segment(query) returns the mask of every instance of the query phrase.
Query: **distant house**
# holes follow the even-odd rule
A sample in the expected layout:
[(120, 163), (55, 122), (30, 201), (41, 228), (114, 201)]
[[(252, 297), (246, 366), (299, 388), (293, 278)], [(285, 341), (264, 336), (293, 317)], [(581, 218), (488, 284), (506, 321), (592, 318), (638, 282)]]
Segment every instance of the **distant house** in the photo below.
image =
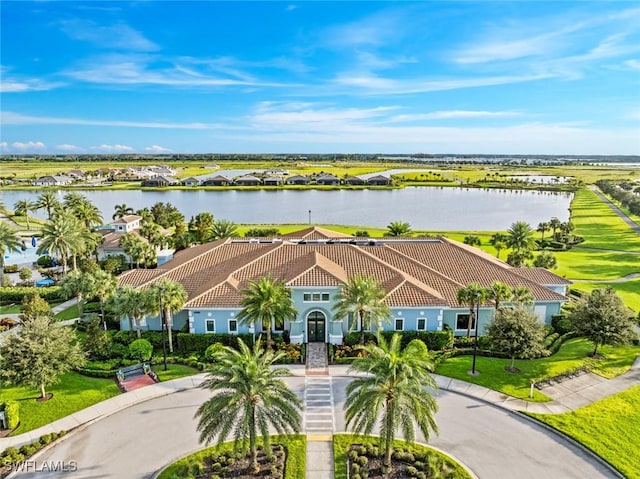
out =
[(308, 177), (300, 175), (294, 175), (287, 178), (286, 183), (288, 185), (307, 185), (310, 183), (310, 179)]
[(266, 186), (278, 186), (283, 184), (283, 180), (281, 177), (275, 176), (270, 176), (263, 179), (263, 184)]
[(339, 185), (340, 181), (339, 178), (333, 175), (328, 174), (324, 174), (319, 176), (316, 178), (316, 183), (319, 185), (330, 185), (332, 186)]
[(78, 169), (74, 169), (67, 172), (67, 176), (68, 176), (75, 179), (84, 179), (86, 176), (84, 172)]
[(208, 178), (202, 182), (202, 186), (225, 186), (230, 184), (232, 180), (222, 175), (217, 175), (211, 178)]
[(138, 215), (126, 215), (121, 218), (109, 223), (108, 227), (118, 233), (128, 233), (139, 228), (142, 217)]
[(177, 181), (171, 178), (168, 178), (164, 176), (155, 176), (157, 177), (150, 178), (143, 181), (142, 184), (143, 187), (163, 187), (175, 185)]
[(366, 181), (359, 177), (354, 176), (350, 176), (350, 177), (345, 178), (344, 183), (348, 185), (364, 185)]
[(267, 175), (287, 175), (290, 173), (286, 170), (275, 168), (277, 169), (266, 170), (265, 173)]
[(381, 186), (385, 186), (390, 184), (390, 178), (381, 175), (377, 175), (372, 177), (367, 180), (368, 185)]
[(44, 176), (39, 178), (33, 182), (33, 186), (62, 186), (70, 184), (73, 182), (73, 178), (66, 176)]
[(182, 186), (189, 186), (191, 187), (200, 185), (200, 180), (197, 180), (199, 179), (193, 177), (189, 177), (189, 178), (184, 179), (180, 182)]
[(260, 179), (254, 176), (249, 175), (245, 175), (237, 178), (234, 180), (234, 184), (238, 186), (256, 186), (260, 184)]

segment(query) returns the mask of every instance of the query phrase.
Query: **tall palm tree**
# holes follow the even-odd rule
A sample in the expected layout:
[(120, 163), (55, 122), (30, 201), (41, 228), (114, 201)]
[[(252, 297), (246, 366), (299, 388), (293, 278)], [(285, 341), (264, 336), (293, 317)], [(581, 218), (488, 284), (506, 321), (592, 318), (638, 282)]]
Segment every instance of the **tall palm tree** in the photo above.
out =
[(67, 297), (71, 296), (75, 296), (78, 313), (78, 317), (82, 319), (84, 304), (87, 298), (94, 296), (96, 284), (94, 276), (88, 272), (83, 272), (78, 269), (74, 269), (63, 277), (60, 282), (60, 286)]
[[(373, 329), (374, 325), (378, 333), (382, 328), (382, 324), (390, 321), (392, 316), (389, 307), (384, 303), (384, 299), (387, 294), (381, 285), (372, 277), (368, 276), (356, 275), (348, 279), (347, 283), (343, 283), (340, 291), (336, 297), (336, 302), (333, 308), (336, 318), (343, 318), (349, 315), (357, 315), (359, 320), (360, 334), (360, 343), (364, 345), (365, 339), (365, 320), (369, 321)], [(350, 325), (350, 329), (355, 329), (355, 321)]]
[(467, 337), (470, 337), (471, 327), (474, 324), (474, 328), (478, 328), (476, 313), (476, 308), (485, 302), (487, 298), (487, 290), (476, 283), (470, 283), (466, 286), (458, 289), (457, 294), (457, 300), (460, 305), (465, 305), (469, 307), (469, 319), (467, 329)]
[(5, 256), (6, 253), (17, 252), (21, 251), (22, 243), (16, 231), (11, 228), (6, 222), (0, 220), (0, 286), (4, 287), (4, 278)]
[(107, 305), (108, 309), (118, 318), (127, 316), (129, 323), (129, 330), (133, 332), (135, 321), (135, 326), (137, 337), (141, 339), (141, 320), (152, 308), (152, 300), (151, 295), (148, 290), (139, 290), (129, 286), (118, 286), (108, 300)]
[(552, 236), (555, 240), (556, 236), (556, 231), (560, 228), (562, 223), (557, 217), (553, 217), (549, 222), (549, 225), (552, 231)]
[(51, 220), (52, 212), (54, 211), (60, 206), (60, 202), (59, 202), (55, 193), (51, 190), (47, 190), (39, 195), (37, 203), (37, 209), (45, 209), (47, 213), (47, 218)]
[(169, 348), (169, 352), (173, 353), (172, 336), (172, 314), (182, 310), (187, 299), (187, 294), (181, 284), (169, 279), (163, 279), (158, 282), (151, 285), (149, 289), (150, 301), (149, 312), (154, 315), (159, 314), (165, 315), (162, 319), (167, 329)]
[(267, 343), (267, 347), (271, 347), (271, 331), (276, 321), (283, 321), (287, 319), (294, 319), (297, 315), (297, 311), (294, 307), (290, 292), (281, 281), (274, 279), (271, 274), (256, 281), (249, 281), (246, 289), (242, 290), (243, 298), (241, 302), (242, 310), (237, 314), (237, 318), (240, 324), (249, 325), (254, 325), (259, 322), (266, 331)]
[(63, 210), (54, 215), (50, 221), (45, 225), (42, 231), (43, 237), (38, 246), (37, 253), (40, 254), (47, 250), (49, 254), (58, 256), (62, 260), (63, 266), (63, 273), (66, 274), (67, 268), (67, 261), (70, 256), (82, 251), (85, 246), (82, 236), (82, 232), (84, 228), (76, 217), (68, 210)]
[(200, 386), (210, 390), (215, 394), (200, 407), (195, 416), (199, 418), (197, 429), (200, 433), (199, 442), (223, 441), (233, 432), (236, 446), (246, 447), (247, 437), (253, 471), (258, 471), (257, 452), (257, 439), (258, 433), (262, 435), (266, 451), (270, 451), (270, 425), (280, 434), (295, 433), (301, 431), (301, 415), (302, 403), (280, 377), (290, 374), (286, 368), (272, 366), (285, 354), (281, 352), (275, 353), (268, 348), (264, 351), (258, 339), (251, 350), (243, 341), (238, 340), (239, 351), (227, 346), (216, 355), (216, 359), (208, 371), (207, 377)]
[(235, 237), (239, 236), (237, 232), (237, 226), (233, 222), (223, 219), (215, 221), (211, 229), (211, 239), (216, 240), (224, 238)]
[(73, 211), (74, 215), (84, 224), (87, 229), (91, 230), (94, 226), (101, 225), (103, 221), (100, 211), (97, 206), (96, 206), (88, 200), (80, 202), (74, 206)]
[(504, 283), (495, 280), (487, 290), (487, 299), (492, 300), (494, 303), (496, 313), (500, 308), (500, 303), (504, 301), (508, 301), (512, 299), (513, 295), (512, 290), (510, 286)]
[(505, 249), (507, 246), (507, 235), (500, 233), (496, 233), (490, 237), (489, 244), (492, 245), (496, 250), (496, 255), (499, 260), (501, 250)]
[(398, 237), (399, 236), (408, 236), (412, 233), (410, 224), (408, 222), (396, 221), (392, 221), (387, 227), (387, 232), (388, 236)]
[(114, 210), (115, 208), (115, 212), (112, 217), (113, 220), (119, 219), (134, 212), (133, 208), (130, 207), (123, 203), (124, 204), (119, 204), (115, 205)]
[(551, 229), (549, 223), (547, 222), (540, 222), (537, 227), (536, 231), (541, 233), (541, 240), (544, 241), (544, 234)]
[(92, 273), (95, 285), (93, 289), (93, 293), (99, 300), (101, 311), (101, 319), (106, 326), (105, 309), (106, 301), (114, 294), (116, 288), (117, 282), (116, 278), (111, 274), (103, 270), (99, 269)]
[(26, 220), (27, 230), (30, 230), (29, 213), (37, 210), (37, 204), (27, 199), (23, 199), (16, 202), (14, 206), (15, 214), (18, 215), (24, 215)]
[(351, 372), (364, 373), (347, 386), (346, 407), (345, 419), (347, 427), (353, 425), (354, 432), (369, 435), (378, 424), (380, 425), (380, 445), (384, 452), (383, 464), (390, 466), (396, 431), (400, 430), (407, 442), (415, 442), (415, 423), (428, 441), (431, 430), (438, 431), (434, 416), (437, 410), (437, 405), (433, 395), (437, 388), (436, 382), (430, 374), (435, 368), (425, 344), (418, 340), (411, 341), (406, 348), (401, 349), (401, 336), (395, 333), (388, 344), (384, 337), (379, 337), (379, 345), (358, 346), (366, 353), (361, 357), (357, 358), (350, 367)]
[(70, 192), (65, 195), (63, 199), (63, 203), (65, 208), (70, 209), (74, 209), (80, 204), (89, 200), (83, 195), (79, 193), (75, 192)]

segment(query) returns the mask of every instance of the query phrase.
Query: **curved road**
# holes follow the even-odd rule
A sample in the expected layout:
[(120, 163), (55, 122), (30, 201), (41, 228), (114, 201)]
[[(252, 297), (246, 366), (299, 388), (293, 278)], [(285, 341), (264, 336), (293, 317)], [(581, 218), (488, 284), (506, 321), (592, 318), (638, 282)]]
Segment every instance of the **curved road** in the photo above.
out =
[[(35, 466), (40, 470), (15, 474), (21, 478), (93, 478), (136, 479), (149, 478), (158, 470), (175, 459), (200, 448), (193, 418), (195, 411), (209, 396), (209, 392), (198, 389), (191, 389), (139, 404), (93, 423), (36, 457)], [(468, 397), (441, 390), (438, 400), (440, 410), (436, 416), (441, 435), (432, 437), (430, 443), (458, 457), (481, 478), (544, 478), (583, 479), (612, 477), (609, 471), (579, 449), (551, 432), (516, 415)], [(336, 431), (344, 431), (343, 409), (346, 385), (353, 379), (346, 377), (333, 377), (334, 409)], [(57, 463), (59, 467), (75, 460), (79, 469), (74, 472), (42, 472), (43, 465)], [(305, 381), (304, 377), (291, 377), (285, 380), (302, 399)]]

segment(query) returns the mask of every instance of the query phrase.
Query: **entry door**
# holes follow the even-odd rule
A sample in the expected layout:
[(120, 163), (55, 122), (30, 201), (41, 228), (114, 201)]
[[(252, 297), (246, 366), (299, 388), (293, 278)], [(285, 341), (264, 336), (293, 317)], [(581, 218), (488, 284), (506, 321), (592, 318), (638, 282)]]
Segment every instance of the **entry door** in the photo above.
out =
[(325, 342), (325, 323), (326, 319), (323, 313), (319, 312), (312, 312), (308, 317), (308, 325), (307, 329), (308, 333), (308, 342)]

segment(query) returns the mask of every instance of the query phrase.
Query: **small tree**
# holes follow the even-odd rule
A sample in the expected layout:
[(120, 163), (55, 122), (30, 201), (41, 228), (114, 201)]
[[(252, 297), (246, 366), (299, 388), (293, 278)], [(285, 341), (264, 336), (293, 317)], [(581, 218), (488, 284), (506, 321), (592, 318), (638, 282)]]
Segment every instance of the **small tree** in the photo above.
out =
[(24, 267), (19, 270), (19, 277), (22, 282), (27, 281), (32, 278), (32, 273), (31, 269), (27, 267)]
[(508, 355), (511, 359), (511, 365), (505, 369), (511, 372), (519, 372), (515, 365), (515, 358), (530, 358), (538, 356), (544, 353), (544, 326), (534, 313), (521, 306), (513, 308), (502, 308), (497, 311), (495, 317), (488, 326), (487, 335), (493, 348)]
[(70, 328), (56, 325), (50, 317), (43, 316), (38, 317), (24, 321), (19, 333), (8, 336), (0, 347), (0, 378), (12, 384), (40, 388), (41, 398), (46, 398), (46, 386), (56, 383), (62, 374), (74, 368), (81, 367), (85, 361), (85, 355), (74, 333)]
[(546, 251), (543, 251), (537, 255), (532, 265), (536, 267), (541, 267), (547, 269), (557, 269), (557, 260), (555, 256), (551, 253)]
[(634, 329), (633, 312), (625, 306), (621, 298), (610, 288), (593, 290), (590, 294), (582, 298), (576, 306), (570, 316), (573, 328), (578, 334), (585, 336), (594, 343), (594, 349), (592, 355), (596, 357), (598, 345), (611, 344), (623, 344), (632, 340), (637, 334)]
[(50, 305), (36, 292), (27, 293), (23, 298), (20, 319), (24, 321), (30, 320), (40, 316), (46, 316), (48, 317), (53, 316)]
[(87, 326), (86, 335), (83, 341), (83, 345), (90, 358), (94, 358), (101, 359), (109, 357), (109, 355), (112, 343), (111, 338), (102, 326), (100, 320), (97, 318), (91, 321)]
[(470, 246), (480, 246), (481, 244), (481, 239), (476, 235), (466, 235), (464, 239), (464, 244), (466, 244)]
[(153, 352), (153, 348), (151, 344), (148, 340), (144, 339), (136, 339), (130, 344), (128, 348), (129, 352), (129, 356), (133, 359), (144, 361), (148, 361), (151, 357)]

